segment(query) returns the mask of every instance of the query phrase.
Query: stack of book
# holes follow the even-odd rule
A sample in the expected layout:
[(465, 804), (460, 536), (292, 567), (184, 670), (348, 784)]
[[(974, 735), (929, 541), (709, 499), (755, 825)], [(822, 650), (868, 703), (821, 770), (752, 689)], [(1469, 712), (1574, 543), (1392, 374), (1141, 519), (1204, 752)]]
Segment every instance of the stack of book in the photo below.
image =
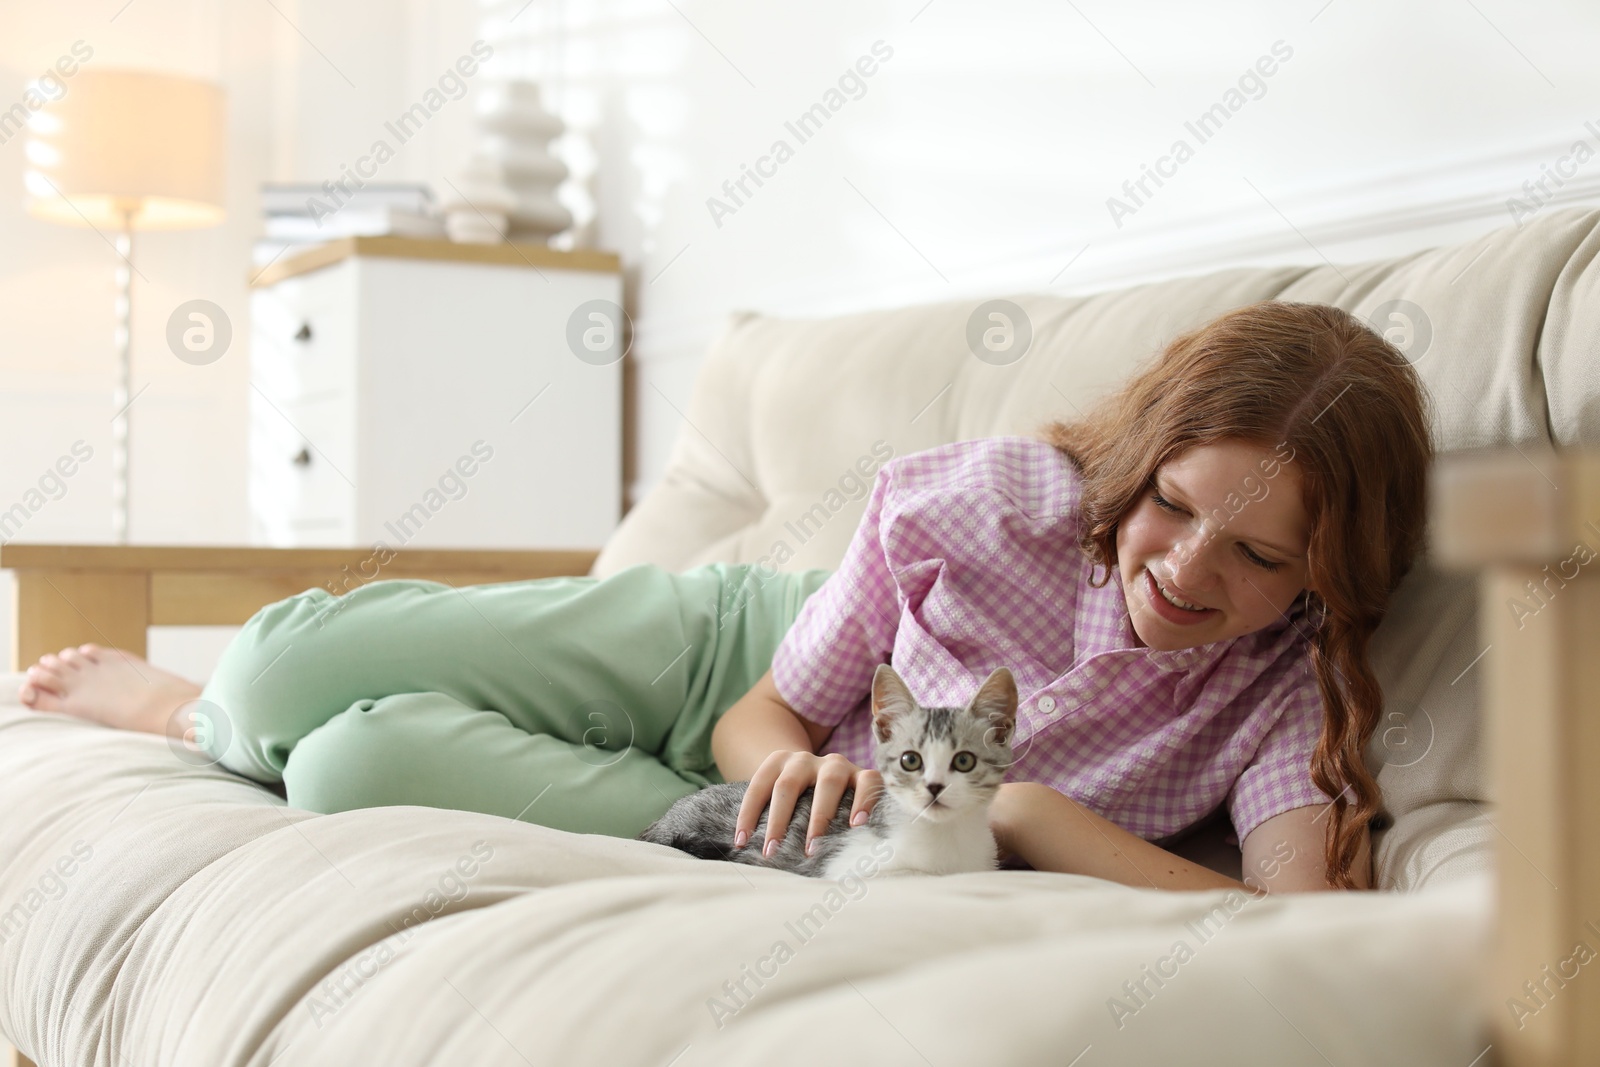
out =
[(445, 229), (430, 188), (424, 183), (366, 183), (358, 188), (343, 188), (305, 183), (262, 183), (261, 190), (264, 232), (251, 251), (254, 264), (259, 268), (302, 247), (350, 236), (395, 236), (444, 239)]

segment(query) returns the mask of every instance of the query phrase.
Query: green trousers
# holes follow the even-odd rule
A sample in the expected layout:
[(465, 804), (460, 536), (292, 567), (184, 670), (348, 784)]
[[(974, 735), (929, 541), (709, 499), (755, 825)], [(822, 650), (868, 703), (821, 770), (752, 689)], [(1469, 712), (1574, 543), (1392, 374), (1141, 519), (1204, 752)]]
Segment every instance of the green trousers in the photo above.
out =
[(682, 796), (722, 779), (711, 754), (710, 737), (717, 719), (761, 678), (804, 601), (830, 574), (826, 569), (781, 574), (750, 564), (716, 563), (676, 573), (645, 563), (603, 578), (561, 577), (461, 587), (421, 580), (375, 580), (340, 597), (315, 587), (257, 611), (226, 650), (202, 694), (200, 742), (210, 758), (249, 778), (282, 785), (290, 805), (322, 813), (385, 805), (418, 805), (479, 811), (571, 831), (633, 837)]

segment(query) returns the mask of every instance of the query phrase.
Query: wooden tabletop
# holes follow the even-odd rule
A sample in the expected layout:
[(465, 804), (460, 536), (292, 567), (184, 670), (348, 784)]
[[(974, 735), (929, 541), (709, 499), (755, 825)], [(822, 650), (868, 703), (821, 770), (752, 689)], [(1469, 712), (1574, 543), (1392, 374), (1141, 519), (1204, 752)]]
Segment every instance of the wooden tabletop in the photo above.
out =
[[(324, 569), (335, 573), (348, 564), (381, 554), (372, 546), (289, 548), (241, 546), (75, 544), (12, 542), (0, 546), (0, 568), (95, 571), (256, 571)], [(562, 574), (585, 573), (598, 554), (598, 548), (549, 549), (425, 548), (383, 552), (385, 576), (412, 576), (451, 568), (516, 574), (553, 569)]]
[(241, 626), (264, 606), (318, 587), (338, 596), (378, 579), (417, 578), (460, 587), (540, 578), (586, 576), (600, 553), (597, 549), (381, 549), (376, 546), (285, 549), (225, 546), (10, 543), (0, 546), (0, 567), (14, 571), (15, 589), (11, 670), (20, 671), (45, 654), (90, 641), (146, 656), (150, 626)]
[(351, 257), (364, 256), (487, 264), (532, 269), (570, 270), (617, 274), (621, 271), (620, 257), (614, 253), (589, 249), (561, 250), (542, 245), (502, 243), (492, 244), (459, 243), (446, 240), (376, 236), (340, 238), (295, 252), (286, 252), (251, 277), (249, 283), (254, 289), (270, 286), (286, 278), (331, 266)]

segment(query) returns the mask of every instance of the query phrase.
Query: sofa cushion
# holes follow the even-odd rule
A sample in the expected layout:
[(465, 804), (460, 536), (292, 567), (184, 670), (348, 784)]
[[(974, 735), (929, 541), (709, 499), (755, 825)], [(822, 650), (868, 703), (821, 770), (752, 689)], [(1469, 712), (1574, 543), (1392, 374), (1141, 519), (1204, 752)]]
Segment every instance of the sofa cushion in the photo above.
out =
[(656, 844), (565, 832), (483, 814), (405, 806), (318, 815), (289, 808), (251, 782), (179, 760), (162, 738), (0, 707), (0, 1029), (44, 1065), (232, 1067), (369, 1064), (567, 1065), (823, 1062), (845, 1048), (867, 1063), (1070, 1063), (1130, 1065), (1190, 1061), (1197, 1033), (1217, 1063), (1467, 1063), (1482, 1050), (1476, 987), (1492, 924), (1491, 883), (1466, 879), (1411, 895), (1305, 893), (1252, 900), (1236, 890), (1177, 893), (1133, 888), (1083, 876), (1016, 871), (831, 883), (771, 870), (701, 861)]

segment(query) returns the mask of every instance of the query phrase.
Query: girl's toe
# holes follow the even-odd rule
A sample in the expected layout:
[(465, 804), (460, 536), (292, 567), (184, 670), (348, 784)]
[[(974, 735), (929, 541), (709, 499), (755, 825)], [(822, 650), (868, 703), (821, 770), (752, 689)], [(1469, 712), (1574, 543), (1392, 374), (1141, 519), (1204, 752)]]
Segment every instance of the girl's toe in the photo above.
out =
[(82, 665), (83, 657), (76, 648), (63, 648), (58, 655), (58, 659), (66, 668), (77, 669)]
[(35, 688), (54, 693), (58, 691), (61, 684), (61, 679), (58, 669), (35, 664), (27, 669), (26, 674), (29, 683)]
[(102, 651), (101, 647), (92, 643), (88, 643), (80, 645), (78, 651), (91, 662), (98, 663), (100, 655)]
[(24, 683), (19, 690), (19, 698), (24, 705), (34, 710), (41, 711), (57, 711), (61, 710), (60, 698), (53, 693), (28, 683)]

